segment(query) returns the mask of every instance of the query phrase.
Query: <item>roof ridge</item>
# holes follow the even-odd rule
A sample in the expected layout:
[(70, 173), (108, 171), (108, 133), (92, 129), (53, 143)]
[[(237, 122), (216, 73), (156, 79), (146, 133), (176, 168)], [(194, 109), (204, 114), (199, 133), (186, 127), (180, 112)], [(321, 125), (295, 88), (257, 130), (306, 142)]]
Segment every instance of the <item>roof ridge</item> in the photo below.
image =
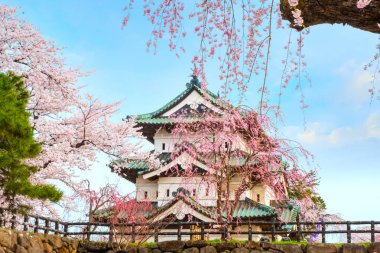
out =
[[(222, 107), (224, 107), (223, 103), (219, 102), (220, 97), (212, 92), (206, 88), (201, 88), (200, 84), (196, 84), (189, 82), (191, 83), (187, 83), (187, 88), (178, 95), (168, 102), (165, 105), (158, 109), (150, 113), (141, 114), (139, 115), (135, 115), (137, 120), (140, 120), (151, 119), (157, 116), (172, 107), (192, 91), (195, 90), (202, 96), (208, 98), (209, 101), (213, 104)], [(127, 116), (127, 118), (129, 117), (131, 116)]]
[(142, 115), (137, 115), (137, 119), (142, 119), (151, 118), (161, 113), (166, 109), (174, 104), (193, 89), (193, 86), (190, 86), (185, 90), (175, 97), (170, 101), (160, 108), (150, 113), (140, 114)]

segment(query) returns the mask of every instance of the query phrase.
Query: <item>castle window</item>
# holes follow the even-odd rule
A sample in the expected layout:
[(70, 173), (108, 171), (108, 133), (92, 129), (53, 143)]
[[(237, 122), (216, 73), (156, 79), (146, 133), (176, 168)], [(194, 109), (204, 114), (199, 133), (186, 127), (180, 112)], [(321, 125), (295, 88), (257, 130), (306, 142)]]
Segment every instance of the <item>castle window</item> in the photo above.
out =
[(207, 187), (205, 193), (206, 198), (208, 195), (209, 197), (209, 187)]
[(160, 192), (156, 191), (156, 198), (158, 198), (159, 193)]
[(144, 191), (144, 198), (147, 199), (148, 197), (148, 192), (146, 191)]
[(228, 147), (228, 142), (226, 142), (224, 144), (226, 150)]
[(257, 202), (260, 202), (260, 194), (257, 194), (256, 199), (257, 197)]
[(166, 146), (165, 143), (162, 143), (162, 150), (165, 150)]
[(166, 196), (169, 197), (170, 195), (170, 191), (171, 190), (167, 189)]
[(195, 196), (196, 194), (196, 189), (193, 189), (192, 191), (192, 195)]

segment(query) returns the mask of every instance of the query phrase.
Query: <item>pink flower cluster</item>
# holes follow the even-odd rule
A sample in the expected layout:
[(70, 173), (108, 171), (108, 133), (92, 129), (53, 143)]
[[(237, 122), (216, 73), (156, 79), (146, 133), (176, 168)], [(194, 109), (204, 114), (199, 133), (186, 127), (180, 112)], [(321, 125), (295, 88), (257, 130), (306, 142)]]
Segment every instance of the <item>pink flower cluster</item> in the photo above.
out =
[(298, 0), (288, 0), (289, 5), (293, 7), (296, 7), (298, 4)]
[(357, 4), (357, 8), (362, 9), (366, 7), (366, 6), (370, 4), (371, 0), (358, 0)]
[(292, 12), (294, 19), (295, 26), (296, 25), (300, 27), (302, 27), (303, 23), (304, 22), (302, 17), (301, 14), (301, 10), (297, 9), (296, 9), (293, 11)]

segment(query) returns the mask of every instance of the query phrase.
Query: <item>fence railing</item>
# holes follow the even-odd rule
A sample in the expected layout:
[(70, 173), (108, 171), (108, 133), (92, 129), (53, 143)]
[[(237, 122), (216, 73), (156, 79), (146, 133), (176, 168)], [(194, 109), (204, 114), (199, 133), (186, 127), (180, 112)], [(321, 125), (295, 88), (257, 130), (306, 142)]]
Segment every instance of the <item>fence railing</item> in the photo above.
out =
[[(380, 225), (380, 221), (367, 221), (311, 222), (291, 222), (285, 223), (274, 220), (270, 221), (252, 221), (232, 222), (227, 225), (210, 222), (159, 222), (160, 226), (153, 226), (152, 224), (122, 223), (82, 222), (66, 222), (41, 216), (29, 215), (22, 217), (16, 215), (6, 220), (0, 213), (0, 227), (4, 227), (36, 233), (53, 234), (65, 237), (81, 237), (88, 240), (95, 239), (93, 236), (103, 236), (103, 241), (106, 237), (109, 242), (113, 242), (114, 238), (118, 236), (130, 236), (131, 242), (135, 242), (139, 236), (149, 236), (158, 242), (160, 236), (170, 236), (180, 240), (185, 236), (196, 236), (204, 241), (209, 235), (218, 236), (222, 239), (239, 235), (240, 237), (245, 236), (248, 241), (252, 241), (254, 235), (265, 235), (274, 240), (276, 235), (287, 236), (291, 235), (298, 240), (302, 238), (306, 235), (320, 235), (323, 243), (326, 243), (326, 235), (335, 234), (345, 234), (347, 243), (352, 243), (352, 234), (365, 234), (370, 236), (370, 242), (375, 242), (376, 234), (380, 235), (380, 230), (376, 229), (376, 225)], [(256, 231), (257, 226), (264, 228), (264, 231)], [(196, 231), (189, 229), (191, 227), (197, 227)], [(329, 226), (334, 226), (334, 229), (328, 229)], [(292, 229), (284, 229), (285, 224), (287, 228), (292, 227)], [(147, 228), (143, 230), (137, 229), (142, 227)]]

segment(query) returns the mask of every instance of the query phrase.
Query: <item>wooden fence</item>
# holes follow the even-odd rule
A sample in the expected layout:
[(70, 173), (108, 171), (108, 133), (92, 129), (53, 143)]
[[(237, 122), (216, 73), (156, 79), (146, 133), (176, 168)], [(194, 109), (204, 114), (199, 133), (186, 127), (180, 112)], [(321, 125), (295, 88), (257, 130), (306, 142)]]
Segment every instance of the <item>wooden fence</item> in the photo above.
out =
[[(151, 226), (148, 224), (126, 223), (75, 222), (66, 222), (34, 215), (30, 215), (22, 217), (16, 216), (6, 220), (0, 212), (0, 227), (6, 227), (30, 232), (59, 235), (65, 237), (81, 237), (88, 240), (93, 239), (94, 235), (106, 237), (111, 243), (116, 236), (131, 236), (131, 242), (135, 242), (138, 236), (150, 235), (157, 243), (159, 236), (171, 236), (176, 237), (179, 241), (184, 236), (197, 236), (203, 240), (209, 235), (219, 235), (223, 239), (235, 235), (246, 235), (248, 242), (252, 240), (253, 235), (265, 235), (274, 240), (276, 235), (286, 236), (291, 234), (299, 240), (306, 235), (321, 235), (322, 242), (326, 243), (326, 235), (333, 234), (346, 234), (347, 243), (351, 243), (353, 234), (365, 234), (370, 235), (370, 241), (375, 243), (375, 235), (380, 234), (380, 230), (375, 229), (376, 225), (380, 225), (380, 221), (353, 221), (331, 222), (293, 222), (285, 223), (274, 220), (270, 221), (233, 222), (227, 226), (209, 222), (160, 222), (160, 227), (153, 227), (145, 232), (137, 231), (137, 228)], [(184, 231), (183, 227), (189, 227), (196, 226), (200, 229), (196, 231)], [(268, 228), (264, 231), (254, 231), (253, 226), (262, 226)], [(331, 230), (326, 228), (332, 225), (345, 228)], [(284, 225), (293, 227), (291, 230), (283, 230)], [(120, 232), (114, 227), (121, 228), (128, 228)], [(238, 229), (230, 229), (244, 226), (246, 230)], [(352, 226), (362, 226), (362, 228), (356, 229)], [(171, 232), (164, 228), (170, 228)], [(369, 229), (363, 229), (364, 226)]]

